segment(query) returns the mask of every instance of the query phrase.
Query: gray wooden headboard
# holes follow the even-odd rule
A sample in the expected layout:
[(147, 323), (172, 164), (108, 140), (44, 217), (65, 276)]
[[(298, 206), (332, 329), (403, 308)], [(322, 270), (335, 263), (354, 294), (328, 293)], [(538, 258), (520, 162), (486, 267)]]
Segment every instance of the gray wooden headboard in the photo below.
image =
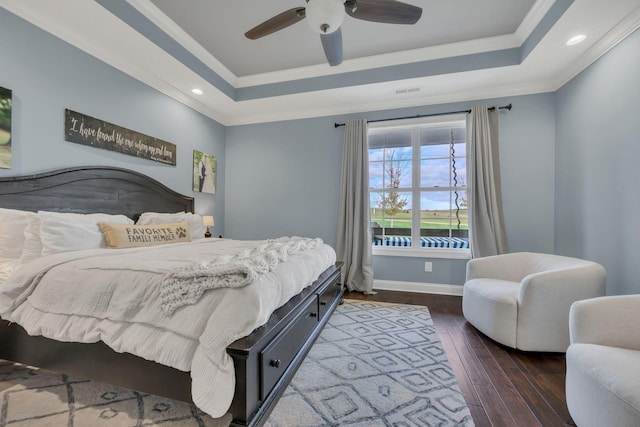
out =
[(126, 169), (103, 166), (86, 166), (69, 168), (26, 176), (0, 178), (0, 207), (33, 211), (43, 210), (61, 212), (123, 214), (135, 219), (142, 212), (176, 212), (181, 211), (194, 212), (194, 198), (174, 191), (154, 179), (140, 173)]

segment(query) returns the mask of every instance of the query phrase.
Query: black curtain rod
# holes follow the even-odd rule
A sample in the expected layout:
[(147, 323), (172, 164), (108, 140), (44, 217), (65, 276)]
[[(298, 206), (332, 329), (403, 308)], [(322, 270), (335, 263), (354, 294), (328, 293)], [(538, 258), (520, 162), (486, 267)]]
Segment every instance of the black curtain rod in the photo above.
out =
[[(471, 109), (466, 110), (457, 111), (449, 112), (445, 112), (428, 114), (411, 116), (402, 117), (396, 118), (392, 118), (373, 120), (367, 121), (370, 123), (375, 122), (379, 122), (397, 120), (416, 118), (437, 116), (453, 114), (467, 113), (471, 113)], [(490, 107), (487, 109), (492, 111), (497, 108), (501, 110), (503, 109), (510, 110), (513, 108), (511, 103), (505, 106), (495, 107)], [(345, 123), (334, 123), (334, 128), (345, 126)]]

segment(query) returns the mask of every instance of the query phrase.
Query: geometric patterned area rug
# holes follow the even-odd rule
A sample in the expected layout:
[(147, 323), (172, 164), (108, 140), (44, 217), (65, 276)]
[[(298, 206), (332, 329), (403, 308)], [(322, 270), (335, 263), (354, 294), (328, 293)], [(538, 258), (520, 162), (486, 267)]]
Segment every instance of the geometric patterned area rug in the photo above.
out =
[(273, 427), (306, 426), (399, 426), (474, 426), (472, 417), (460, 390), (427, 308), (422, 306), (346, 300), (344, 304), (338, 307), (276, 407), (266, 425)]
[[(266, 423), (266, 427), (306, 427), (343, 426), (366, 427), (384, 426), (407, 427), (473, 427), (473, 421), (426, 307), (375, 302), (345, 300), (344, 304), (338, 307)], [(68, 376), (0, 360), (0, 427), (135, 427), (152, 426), (175, 427), (221, 427), (230, 425), (230, 415), (214, 420), (192, 405), (118, 387)]]
[(63, 375), (8, 362), (4, 362), (0, 367), (0, 390), (1, 394), (0, 427), (125, 427), (162, 425), (166, 427), (199, 426), (219, 426), (194, 406), (122, 388), (86, 380), (76, 379)]

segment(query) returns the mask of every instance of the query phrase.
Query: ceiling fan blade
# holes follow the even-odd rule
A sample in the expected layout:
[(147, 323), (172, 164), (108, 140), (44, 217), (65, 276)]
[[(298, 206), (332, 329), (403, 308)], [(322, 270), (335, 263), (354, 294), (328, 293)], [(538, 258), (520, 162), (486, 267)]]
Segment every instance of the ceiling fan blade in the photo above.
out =
[(351, 17), (363, 20), (375, 22), (395, 24), (414, 24), (420, 19), (422, 12), (422, 8), (394, 0), (347, 0), (345, 3), (345, 11)]
[(325, 55), (328, 61), (329, 65), (334, 66), (338, 65), (342, 62), (343, 56), (343, 49), (341, 28), (336, 29), (338, 30), (328, 34), (322, 34), (320, 35)]
[(254, 40), (265, 36), (285, 28), (305, 18), (305, 7), (300, 8), (293, 8), (279, 14), (267, 20), (246, 32), (245, 35), (248, 39)]

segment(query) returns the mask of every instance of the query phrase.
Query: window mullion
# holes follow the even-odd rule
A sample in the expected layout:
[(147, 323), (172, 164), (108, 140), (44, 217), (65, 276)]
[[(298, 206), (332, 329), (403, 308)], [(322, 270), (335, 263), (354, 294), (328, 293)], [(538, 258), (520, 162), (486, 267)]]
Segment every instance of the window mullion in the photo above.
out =
[(421, 166), (420, 161), (421, 157), (420, 142), (420, 129), (416, 127), (412, 131), (412, 212), (412, 228), (411, 226), (412, 244), (412, 248), (420, 248), (420, 224), (421, 208), (420, 197), (421, 175)]

